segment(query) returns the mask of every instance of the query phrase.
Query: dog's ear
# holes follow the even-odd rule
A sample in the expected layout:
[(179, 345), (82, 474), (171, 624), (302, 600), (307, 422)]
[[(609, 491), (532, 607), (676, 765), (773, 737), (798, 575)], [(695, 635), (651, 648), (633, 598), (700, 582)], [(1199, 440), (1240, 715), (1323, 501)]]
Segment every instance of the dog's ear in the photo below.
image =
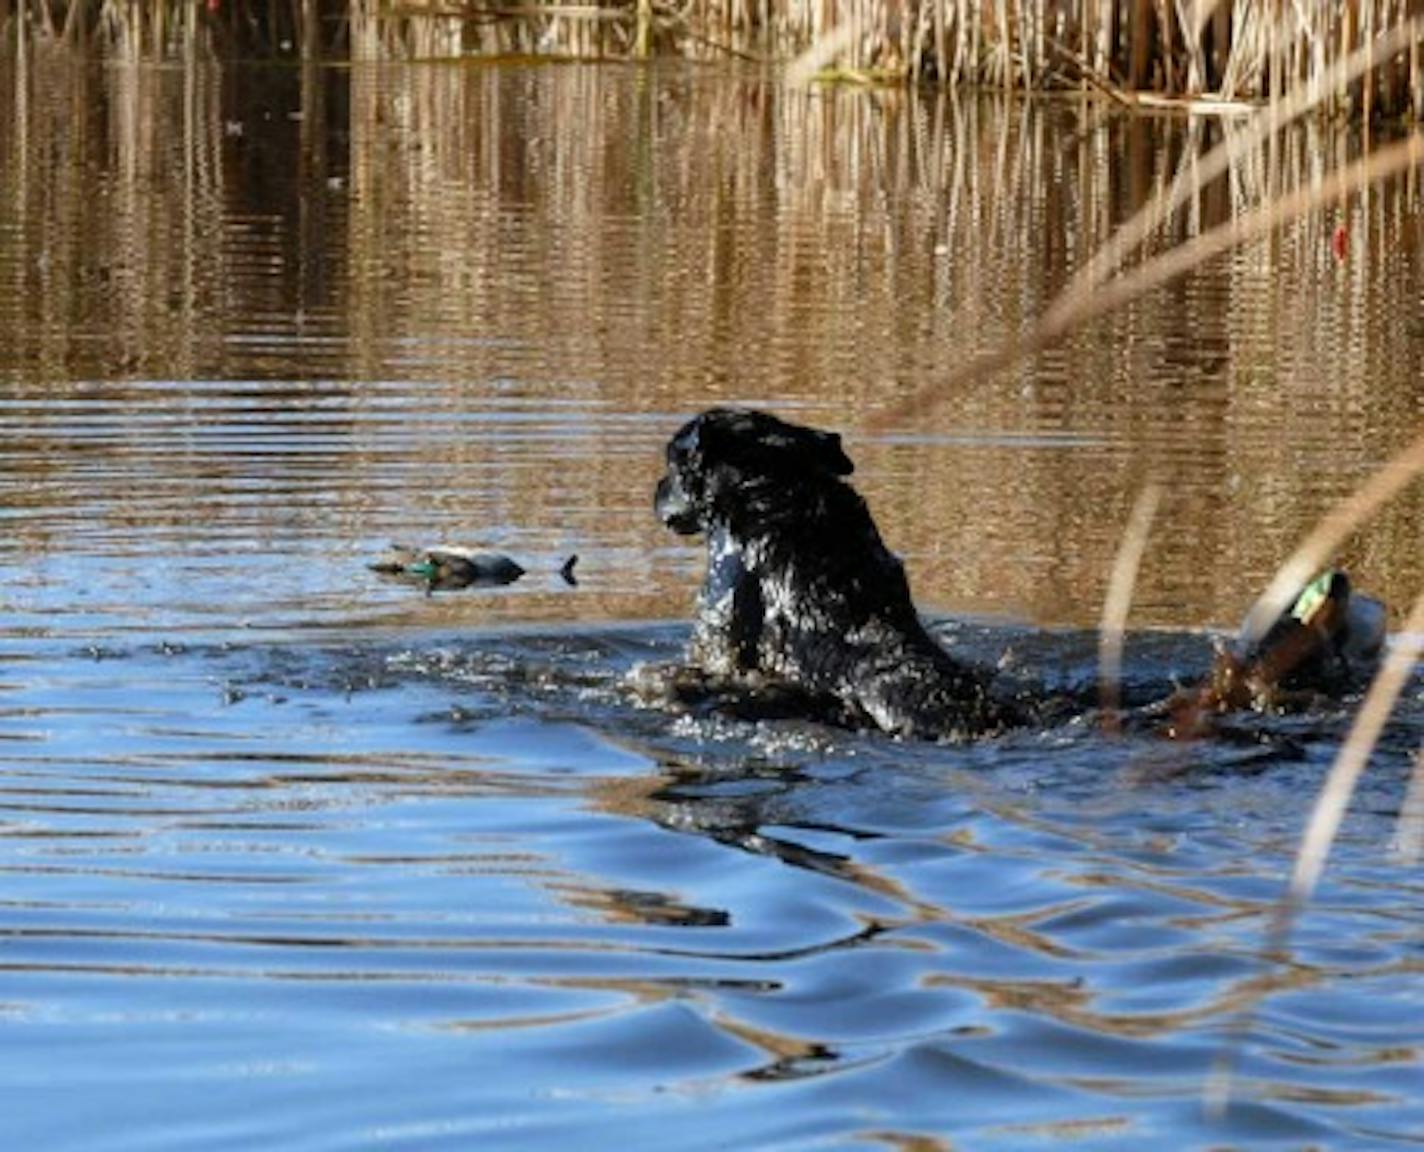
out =
[(853, 472), (853, 464), (842, 448), (840, 435), (790, 423), (768, 414), (748, 409), (712, 409), (699, 418), (701, 447), (708, 456), (733, 462), (741, 460), (775, 468), (792, 468), (818, 471), (834, 476), (846, 476)]
[(854, 465), (842, 448), (840, 434), (782, 423), (782, 431), (771, 437), (778, 451), (783, 451), (799, 465), (823, 471), (835, 476), (847, 476), (853, 472)]

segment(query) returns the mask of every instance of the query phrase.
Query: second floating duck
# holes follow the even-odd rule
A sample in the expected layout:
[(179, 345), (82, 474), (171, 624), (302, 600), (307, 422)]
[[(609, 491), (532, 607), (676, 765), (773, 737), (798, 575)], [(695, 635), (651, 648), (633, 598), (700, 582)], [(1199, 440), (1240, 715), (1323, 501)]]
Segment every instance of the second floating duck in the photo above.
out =
[[(428, 591), (457, 589), (475, 586), (500, 586), (515, 582), (527, 572), (524, 567), (506, 555), (451, 546), (416, 548), (393, 544), (385, 554), (370, 564), (370, 568), (379, 573), (422, 583)], [(562, 578), (571, 586), (577, 583), (573, 571), (578, 558), (574, 554), (566, 560), (559, 570)]]

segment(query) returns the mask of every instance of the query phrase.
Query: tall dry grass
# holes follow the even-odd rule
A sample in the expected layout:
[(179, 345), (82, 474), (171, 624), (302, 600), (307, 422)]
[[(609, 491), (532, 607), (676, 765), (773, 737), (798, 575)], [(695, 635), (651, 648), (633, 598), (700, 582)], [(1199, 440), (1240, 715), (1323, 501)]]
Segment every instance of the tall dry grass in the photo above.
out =
[(345, 51), (348, 0), (0, 0), (0, 45), (23, 48), (28, 44), (58, 45), (120, 59), (191, 58), (201, 55), (242, 56), (251, 54), (315, 56)]
[(1026, 90), (1073, 89), (1101, 91), (1128, 102), (1210, 98), (1213, 102), (1264, 101), (1301, 85), (1325, 89), (1322, 101), (1330, 112), (1367, 116), (1424, 115), (1424, 85), (1418, 53), (1378, 60), (1354, 82), (1330, 84), (1327, 79), (1335, 62), (1419, 13), (1418, 0), (1349, 0), (1345, 2), (1263, 3), (1252, 0), (923, 0), (843, 0), (839, 3), (752, 4), (745, 0), (692, 0), (690, 7), (703, 35), (729, 40), (754, 34), (772, 54), (823, 41), (834, 32), (847, 37), (843, 60), (847, 69), (956, 84), (965, 83)]
[(1148, 537), (1162, 494), (1161, 484), (1150, 482), (1141, 491), (1133, 507), (1110, 577), (1099, 629), (1099, 688), (1104, 727), (1111, 732), (1118, 731), (1119, 723), (1121, 660), (1130, 606), (1142, 557), (1145, 552)]
[(473, 54), (547, 54), (594, 58), (676, 53), (698, 58), (738, 56), (767, 61), (791, 59), (816, 44), (838, 43), (836, 75), (1012, 89), (1093, 91), (1127, 103), (1193, 102), (1199, 107), (1267, 100), (1288, 90), (1309, 88), (1330, 113), (1364, 117), (1424, 116), (1424, 70), (1418, 50), (1378, 58), (1349, 82), (1331, 81), (1334, 64), (1421, 12), (1420, 0), (1354, 0), (1266, 3), (1255, 0), (603, 0), (591, 3), (557, 0), (172, 0), (0, 0), (0, 39), (40, 39), (93, 48), (117, 55), (250, 52), (355, 58), (447, 58)]

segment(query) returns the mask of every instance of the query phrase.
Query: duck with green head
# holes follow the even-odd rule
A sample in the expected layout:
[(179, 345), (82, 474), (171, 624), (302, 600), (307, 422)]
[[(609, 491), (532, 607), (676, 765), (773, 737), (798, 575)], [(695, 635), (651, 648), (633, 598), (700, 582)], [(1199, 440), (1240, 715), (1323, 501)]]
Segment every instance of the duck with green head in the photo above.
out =
[[(524, 575), (527, 569), (504, 554), (478, 551), (454, 546), (415, 548), (393, 544), (386, 553), (371, 564), (372, 570), (382, 574), (422, 583), (428, 591), (458, 589), (474, 586), (490, 587), (511, 584)], [(560, 576), (571, 585), (576, 584), (572, 571), (578, 556), (570, 556), (560, 569)]]
[(1262, 712), (1285, 708), (1314, 694), (1337, 695), (1358, 686), (1374, 667), (1384, 646), (1387, 612), (1380, 601), (1354, 591), (1347, 573), (1337, 569), (1326, 571), (1307, 584), (1292, 603), (1258, 641), (1216, 642), (1211, 671), (1202, 686), (1178, 694), (1170, 701), (1174, 736), (1200, 735), (1210, 715), (1244, 708)]

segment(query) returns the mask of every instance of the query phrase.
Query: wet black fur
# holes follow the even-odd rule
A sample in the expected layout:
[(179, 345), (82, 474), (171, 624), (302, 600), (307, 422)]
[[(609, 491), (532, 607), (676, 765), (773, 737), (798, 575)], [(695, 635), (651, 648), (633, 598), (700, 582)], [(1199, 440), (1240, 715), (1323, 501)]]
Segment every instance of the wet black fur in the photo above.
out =
[(655, 508), (662, 521), (680, 534), (705, 534), (709, 556), (688, 658), (695, 667), (716, 677), (766, 679), (838, 701), (852, 721), (869, 721), (896, 735), (960, 741), (997, 731), (1013, 720), (1007, 707), (991, 698), (984, 678), (949, 654), (927, 633), (916, 612), (901, 562), (885, 547), (863, 499), (845, 479), (854, 469), (837, 435), (791, 424), (755, 410), (722, 408), (706, 411), (680, 428), (667, 446), (667, 471), (656, 489)]

